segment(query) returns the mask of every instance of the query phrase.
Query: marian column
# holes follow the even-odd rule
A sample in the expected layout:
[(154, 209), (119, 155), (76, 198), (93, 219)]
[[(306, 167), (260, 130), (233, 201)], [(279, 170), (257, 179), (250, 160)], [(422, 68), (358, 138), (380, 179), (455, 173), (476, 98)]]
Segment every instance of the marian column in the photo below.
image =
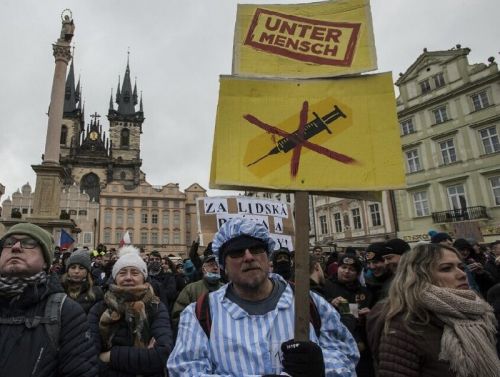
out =
[(66, 175), (65, 170), (59, 165), (60, 145), (60, 134), (63, 115), (66, 75), (68, 63), (71, 59), (70, 43), (74, 34), (75, 26), (72, 17), (71, 11), (65, 10), (62, 15), (62, 27), (60, 37), (53, 46), (53, 54), (55, 58), (55, 69), (52, 87), (48, 124), (44, 155), (42, 164), (38, 165), (32, 165), (33, 169), (37, 174), (33, 213), (32, 217), (38, 219), (59, 219), (60, 213), (60, 197), (62, 185), (62, 180)]

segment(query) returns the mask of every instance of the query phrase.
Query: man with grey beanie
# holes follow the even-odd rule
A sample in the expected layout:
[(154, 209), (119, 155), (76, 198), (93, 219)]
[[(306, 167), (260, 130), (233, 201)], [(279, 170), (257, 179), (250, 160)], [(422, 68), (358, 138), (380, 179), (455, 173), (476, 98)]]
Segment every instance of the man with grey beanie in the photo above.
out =
[(97, 376), (97, 357), (90, 333), (90, 328), (83, 310), (80, 305), (65, 296), (57, 274), (50, 270), (53, 258), (54, 240), (52, 235), (37, 225), (26, 223), (20, 223), (10, 228), (0, 241), (0, 376)]

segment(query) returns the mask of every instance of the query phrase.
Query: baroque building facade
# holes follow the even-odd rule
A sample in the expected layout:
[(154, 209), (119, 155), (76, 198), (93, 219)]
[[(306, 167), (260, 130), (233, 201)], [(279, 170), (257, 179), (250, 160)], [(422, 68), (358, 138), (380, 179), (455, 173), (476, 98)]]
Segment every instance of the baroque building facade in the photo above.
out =
[(110, 183), (101, 191), (100, 204), (100, 220), (99, 238), (106, 246), (117, 248), (123, 236), (128, 232), (131, 242), (135, 245), (142, 247), (148, 252), (158, 250), (163, 254), (186, 258), (190, 245), (198, 237), (198, 229), (196, 199), (200, 197), (206, 197), (206, 190), (196, 183), (191, 185), (183, 192), (179, 189), (179, 185), (172, 183), (162, 186), (152, 186), (145, 181), (138, 185), (124, 185), (117, 183)]
[(396, 236), (396, 226), (394, 216), (393, 194), (389, 191), (382, 191), (380, 202), (352, 199), (348, 199), (323, 196), (314, 196), (314, 217), (316, 225), (316, 245), (320, 246), (337, 247), (344, 249), (349, 246), (361, 249), (365, 248), (372, 242), (383, 242)]
[(470, 49), (458, 45), (450, 50), (442, 51), (424, 51), (397, 81), (400, 93), (397, 99), (397, 108), (401, 134), (402, 150), (405, 162), (407, 189), (395, 191), (397, 221), (399, 229), (398, 236), (410, 242), (429, 239), (428, 232), (432, 230), (449, 232), (455, 237), (473, 237), (483, 242), (489, 242), (500, 238), (500, 75), (493, 57), (486, 63), (470, 64), (468, 60)]

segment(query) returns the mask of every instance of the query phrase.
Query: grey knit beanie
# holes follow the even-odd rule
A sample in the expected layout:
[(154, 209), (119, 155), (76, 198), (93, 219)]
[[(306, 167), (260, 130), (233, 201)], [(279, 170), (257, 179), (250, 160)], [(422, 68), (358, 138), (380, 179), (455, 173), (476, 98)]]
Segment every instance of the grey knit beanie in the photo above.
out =
[(145, 281), (148, 277), (148, 273), (146, 264), (143, 260), (139, 255), (140, 251), (138, 248), (131, 245), (126, 245), (118, 250), (119, 258), (114, 265), (112, 271), (112, 276), (116, 281), (116, 276), (121, 269), (127, 267), (135, 267), (139, 269), (144, 276)]
[(80, 249), (73, 252), (66, 263), (68, 270), (70, 266), (74, 264), (78, 264), (85, 268), (89, 273), (91, 269), (91, 264), (90, 255), (89, 251), (88, 251), (84, 249)]
[(54, 256), (54, 238), (52, 234), (38, 226), (34, 224), (28, 223), (18, 223), (9, 229), (2, 238), (3, 239), (16, 234), (22, 235), (26, 235), (37, 241), (41, 247), (45, 262), (47, 263), (47, 271), (49, 271), (51, 267)]

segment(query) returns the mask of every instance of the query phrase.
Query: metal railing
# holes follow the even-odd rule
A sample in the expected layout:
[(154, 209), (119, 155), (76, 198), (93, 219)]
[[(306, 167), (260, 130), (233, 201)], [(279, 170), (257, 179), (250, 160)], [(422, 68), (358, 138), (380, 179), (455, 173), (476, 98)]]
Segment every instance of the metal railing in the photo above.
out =
[(463, 221), (470, 220), (474, 220), (488, 218), (486, 211), (486, 207), (482, 206), (477, 206), (473, 207), (468, 207), (461, 209), (451, 210), (447, 211), (435, 212), (431, 214), (434, 223), (441, 223)]

